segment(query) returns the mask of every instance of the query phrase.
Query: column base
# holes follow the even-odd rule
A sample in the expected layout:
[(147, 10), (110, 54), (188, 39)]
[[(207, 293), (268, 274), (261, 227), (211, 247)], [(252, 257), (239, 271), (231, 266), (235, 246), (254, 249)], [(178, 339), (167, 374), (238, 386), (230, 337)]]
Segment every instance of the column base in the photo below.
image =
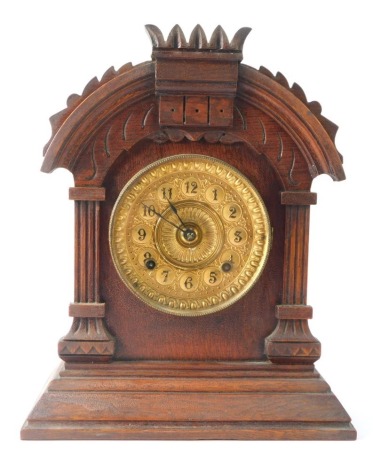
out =
[(60, 357), (66, 362), (75, 362), (79, 363), (84, 362), (109, 362), (113, 359), (115, 347), (115, 341), (108, 331), (105, 325), (104, 318), (81, 318), (74, 318), (73, 324), (69, 333), (58, 342), (58, 352)]
[(305, 305), (276, 305), (276, 315), (278, 322), (276, 327), (272, 334), (265, 339), (265, 351), (268, 358), (272, 363), (281, 364), (312, 364), (320, 358), (321, 354), (321, 344), (312, 334), (308, 325), (308, 319), (312, 318), (312, 307)]
[(321, 352), (321, 344), (318, 340), (307, 342), (303, 341), (299, 342), (277, 341), (270, 337), (265, 340), (266, 353), (268, 358), (272, 363), (279, 364), (312, 364), (320, 358)]
[(94, 363), (111, 362), (114, 354), (114, 343), (111, 341), (72, 341), (62, 338), (58, 345), (58, 351), (60, 358), (66, 362), (89, 363), (96, 362)]

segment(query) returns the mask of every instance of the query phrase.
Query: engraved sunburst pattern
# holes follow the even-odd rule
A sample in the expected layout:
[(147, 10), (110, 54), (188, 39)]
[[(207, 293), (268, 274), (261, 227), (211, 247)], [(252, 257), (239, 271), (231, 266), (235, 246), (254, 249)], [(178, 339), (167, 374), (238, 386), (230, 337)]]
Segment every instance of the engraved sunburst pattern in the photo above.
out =
[(170, 314), (192, 316), (209, 314), (227, 307), (240, 298), (254, 285), (265, 265), (270, 245), (270, 223), (263, 201), (251, 182), (234, 168), (222, 161), (202, 155), (178, 155), (154, 162), (139, 173), (124, 187), (116, 203), (111, 216), (109, 239), (113, 261), (122, 280), (133, 293), (146, 303), (157, 309)]
[[(177, 267), (189, 269), (207, 265), (214, 260), (221, 250), (224, 240), (224, 232), (223, 225), (218, 215), (208, 206), (200, 202), (188, 201), (175, 203), (179, 216), (185, 222), (187, 226), (194, 227), (196, 232), (196, 238), (191, 244), (183, 240), (183, 233), (164, 219), (159, 219), (156, 228), (156, 244), (159, 249), (160, 254), (169, 262)], [(171, 216), (172, 212), (171, 209), (167, 209), (164, 214), (166, 219), (173, 220)]]

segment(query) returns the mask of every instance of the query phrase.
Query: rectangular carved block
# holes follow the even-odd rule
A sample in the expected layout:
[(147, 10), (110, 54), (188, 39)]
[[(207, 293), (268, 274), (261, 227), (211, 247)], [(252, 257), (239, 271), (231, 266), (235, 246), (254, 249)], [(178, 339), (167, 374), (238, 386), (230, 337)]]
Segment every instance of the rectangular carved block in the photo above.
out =
[(160, 125), (183, 125), (184, 121), (184, 96), (176, 96), (172, 95), (166, 96), (161, 95), (159, 103), (159, 120)]
[(190, 125), (204, 126), (208, 125), (208, 96), (187, 96), (185, 104), (185, 124)]
[(204, 93), (225, 94), (235, 95), (237, 87), (238, 65), (241, 56), (227, 53), (215, 52), (193, 52), (173, 50), (171, 51), (156, 51), (152, 54), (156, 59), (156, 83), (155, 85), (156, 93), (177, 93), (185, 95), (204, 92)]
[(161, 126), (183, 126), (181, 125), (196, 126), (227, 127), (233, 125), (233, 98), (202, 96), (161, 95), (159, 98), (159, 122)]
[(209, 120), (209, 124), (212, 126), (229, 126), (233, 125), (233, 99), (229, 98), (220, 98), (210, 97)]

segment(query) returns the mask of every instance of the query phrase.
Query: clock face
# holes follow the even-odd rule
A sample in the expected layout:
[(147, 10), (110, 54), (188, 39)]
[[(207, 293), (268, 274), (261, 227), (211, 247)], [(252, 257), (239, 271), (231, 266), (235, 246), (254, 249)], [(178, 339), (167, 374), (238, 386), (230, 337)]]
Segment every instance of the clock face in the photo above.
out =
[(193, 316), (209, 314), (227, 307), (239, 299), (253, 286), (265, 266), (270, 244), (270, 222), (262, 199), (250, 181), (233, 167), (220, 160), (202, 155), (183, 154), (159, 160), (146, 167), (127, 183), (120, 194), (111, 215), (109, 239), (112, 257), (120, 278), (135, 295), (155, 309), (174, 315)]

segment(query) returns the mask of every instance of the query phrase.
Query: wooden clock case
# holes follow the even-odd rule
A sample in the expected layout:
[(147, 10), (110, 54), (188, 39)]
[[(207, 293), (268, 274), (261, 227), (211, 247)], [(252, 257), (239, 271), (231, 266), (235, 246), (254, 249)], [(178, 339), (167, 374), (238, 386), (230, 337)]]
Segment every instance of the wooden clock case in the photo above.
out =
[[(70, 95), (66, 109), (51, 118), (52, 136), (46, 147), (42, 171), (49, 172), (61, 167), (71, 170), (76, 186), (70, 189), (70, 199), (75, 200), (75, 293), (68, 313), (73, 317), (71, 330), (59, 341), (58, 352), (64, 362), (32, 411), (21, 432), (22, 439), (353, 439), (357, 436), (344, 409), (313, 365), (320, 357), (320, 343), (310, 332), (308, 322), (312, 317), (312, 309), (307, 303), (308, 234), (310, 205), (316, 204), (316, 194), (310, 191), (313, 178), (325, 172), (337, 181), (345, 178), (341, 158), (333, 142), (337, 127), (321, 115), (321, 105), (309, 101), (297, 83), (290, 87), (280, 72), (275, 76), (263, 67), (258, 70), (241, 64), (243, 44), (250, 28), (241, 28), (230, 42), (222, 28), (218, 26), (208, 42), (200, 25), (194, 29), (188, 42), (179, 26), (175, 26), (166, 40), (156, 26), (147, 26), (153, 45), (152, 61), (135, 66), (127, 63), (116, 72), (112, 66), (100, 80), (91, 79), (81, 95)], [(110, 255), (108, 236), (108, 226), (113, 205), (126, 182), (148, 164), (164, 157), (184, 153), (209, 155), (230, 163), (250, 179), (261, 195), (267, 208), (273, 230), (273, 240), (268, 262), (258, 282), (243, 298), (225, 310), (200, 317), (179, 317), (155, 311), (131, 294), (119, 278)]]

